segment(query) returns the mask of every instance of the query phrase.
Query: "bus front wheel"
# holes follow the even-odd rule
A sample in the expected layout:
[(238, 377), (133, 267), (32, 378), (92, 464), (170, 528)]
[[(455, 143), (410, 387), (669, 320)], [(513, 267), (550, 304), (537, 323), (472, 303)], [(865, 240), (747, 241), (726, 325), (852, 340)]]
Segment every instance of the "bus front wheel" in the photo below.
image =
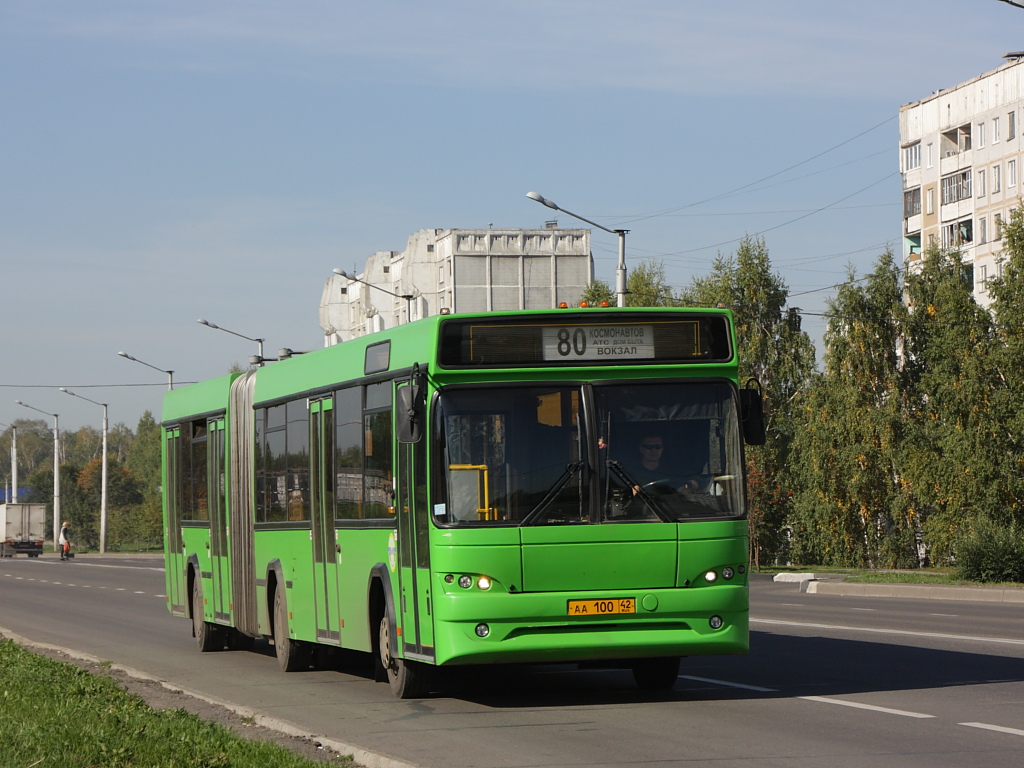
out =
[(378, 640), (380, 664), (386, 672), (392, 692), (399, 698), (404, 699), (423, 697), (429, 693), (431, 682), (430, 670), (427, 666), (417, 662), (398, 658), (392, 655), (390, 642), (391, 623), (386, 613), (381, 619)]

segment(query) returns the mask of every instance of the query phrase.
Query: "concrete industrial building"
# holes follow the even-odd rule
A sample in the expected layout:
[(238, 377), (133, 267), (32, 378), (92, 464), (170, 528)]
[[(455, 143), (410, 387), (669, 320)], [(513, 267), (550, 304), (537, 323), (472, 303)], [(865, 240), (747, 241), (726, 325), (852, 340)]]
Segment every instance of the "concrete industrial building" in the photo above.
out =
[(338, 274), (326, 280), (320, 306), (320, 322), (327, 346), (399, 324), (448, 311), (457, 312), (553, 308), (561, 303), (578, 304), (586, 286), (594, 279), (589, 229), (559, 229), (554, 222), (544, 229), (423, 229), (410, 236), (405, 251), (379, 251), (368, 257), (363, 270), (352, 279)]
[(1003, 225), (1012, 209), (1020, 205), (1020, 185), (1021, 121), (1024, 117), (1024, 52), (1006, 54), (1007, 63), (977, 77), (900, 108), (901, 171), (903, 182), (904, 263), (913, 270), (930, 246), (962, 249), (964, 264), (970, 267), (976, 300), (983, 306), (989, 305), (988, 280), (1001, 274)]

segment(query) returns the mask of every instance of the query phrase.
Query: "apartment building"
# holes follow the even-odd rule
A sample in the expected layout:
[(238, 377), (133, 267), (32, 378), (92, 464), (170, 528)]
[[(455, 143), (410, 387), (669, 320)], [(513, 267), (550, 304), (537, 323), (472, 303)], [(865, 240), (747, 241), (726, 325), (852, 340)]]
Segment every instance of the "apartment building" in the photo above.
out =
[(554, 221), (543, 229), (425, 229), (410, 235), (405, 251), (378, 251), (370, 256), (355, 280), (336, 274), (325, 281), (320, 307), (320, 322), (328, 346), (365, 334), (446, 311), (459, 312), (552, 308), (562, 303), (577, 305), (586, 286), (594, 279), (589, 229), (559, 229)]
[(966, 273), (972, 278), (976, 300), (983, 306), (989, 305), (988, 281), (1001, 273), (1002, 228), (1012, 209), (1020, 204), (1021, 122), (1024, 118), (1024, 51), (1004, 55), (1005, 63), (993, 70), (900, 108), (900, 136), (903, 197), (904, 262), (911, 270), (931, 245), (962, 250)]

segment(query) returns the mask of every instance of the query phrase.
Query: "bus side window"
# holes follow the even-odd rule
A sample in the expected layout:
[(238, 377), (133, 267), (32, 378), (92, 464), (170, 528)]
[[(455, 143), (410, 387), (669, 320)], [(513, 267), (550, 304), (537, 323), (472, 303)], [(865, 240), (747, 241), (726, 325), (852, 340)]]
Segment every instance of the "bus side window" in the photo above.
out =
[(340, 519), (354, 520), (360, 519), (363, 501), (363, 444), (362, 388), (358, 386), (336, 391), (335, 410), (336, 428), (335, 475), (336, 517)]

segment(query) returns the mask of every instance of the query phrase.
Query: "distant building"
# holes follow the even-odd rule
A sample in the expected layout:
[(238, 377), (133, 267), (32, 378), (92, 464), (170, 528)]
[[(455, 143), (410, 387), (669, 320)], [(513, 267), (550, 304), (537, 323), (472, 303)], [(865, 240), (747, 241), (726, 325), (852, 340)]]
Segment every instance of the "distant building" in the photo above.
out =
[(325, 333), (325, 346), (410, 321), (441, 313), (441, 308), (460, 313), (500, 310), (553, 308), (562, 302), (577, 305), (586, 286), (594, 279), (589, 229), (560, 229), (553, 226), (543, 229), (423, 229), (410, 236), (405, 251), (378, 251), (369, 257), (362, 272), (355, 275), (364, 284), (336, 274), (326, 280), (320, 306), (320, 324)]
[(989, 72), (900, 108), (901, 169), (903, 184), (904, 263), (912, 269), (931, 245), (960, 248), (972, 279), (976, 300), (983, 306), (989, 305), (988, 280), (1001, 274), (1003, 225), (1012, 209), (1020, 204), (1020, 122), (1024, 115), (1024, 52), (1006, 54), (1007, 63)]

